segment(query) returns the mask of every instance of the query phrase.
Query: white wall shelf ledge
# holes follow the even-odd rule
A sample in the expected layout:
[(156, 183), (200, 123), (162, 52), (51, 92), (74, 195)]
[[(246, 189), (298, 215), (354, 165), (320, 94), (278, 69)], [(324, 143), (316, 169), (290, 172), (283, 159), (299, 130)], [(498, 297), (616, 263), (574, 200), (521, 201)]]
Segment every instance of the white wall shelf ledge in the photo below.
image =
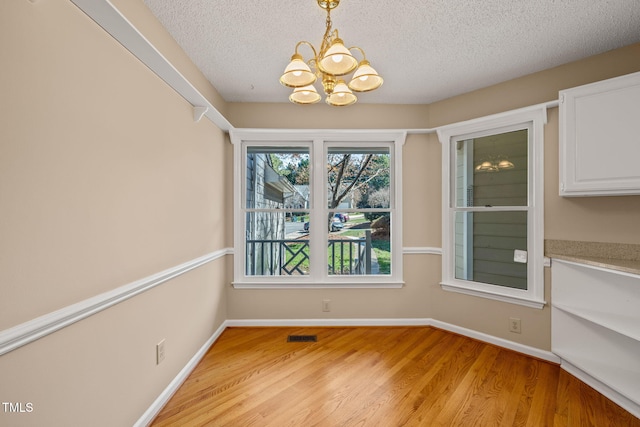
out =
[(555, 308), (610, 330), (611, 331), (625, 336), (635, 340), (640, 341), (640, 328), (638, 325), (638, 320), (632, 316), (583, 307), (573, 307), (561, 304), (554, 304)]
[(636, 416), (640, 418), (640, 339), (640, 275), (554, 258), (552, 270), (552, 352), (561, 357), (561, 366)]
[[(564, 360), (572, 360), (571, 364), (575, 367), (585, 372), (595, 371), (592, 377), (601, 382), (607, 384), (614, 390), (623, 396), (627, 396), (632, 400), (637, 400), (632, 397), (637, 395), (637, 389), (640, 382), (640, 374), (636, 371), (608, 363), (588, 357), (590, 353), (581, 353), (574, 351), (566, 350), (556, 354)], [(639, 412), (635, 411), (636, 417)]]

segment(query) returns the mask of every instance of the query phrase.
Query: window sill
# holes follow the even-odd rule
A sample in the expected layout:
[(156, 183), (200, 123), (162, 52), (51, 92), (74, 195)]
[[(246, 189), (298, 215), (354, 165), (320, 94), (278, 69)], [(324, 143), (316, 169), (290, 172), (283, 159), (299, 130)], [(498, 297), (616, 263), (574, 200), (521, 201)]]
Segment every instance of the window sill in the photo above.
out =
[(404, 287), (404, 281), (390, 281), (368, 282), (289, 282), (285, 283), (281, 282), (253, 281), (251, 282), (232, 282), (232, 286), (236, 289), (340, 289), (344, 288), (381, 289), (398, 289)]
[(484, 290), (474, 289), (467, 287), (454, 284), (441, 282), (441, 288), (446, 291), (455, 292), (473, 296), (495, 300), (524, 306), (539, 309), (543, 309), (547, 302), (543, 300), (537, 300), (509, 295), (497, 293), (488, 292)]

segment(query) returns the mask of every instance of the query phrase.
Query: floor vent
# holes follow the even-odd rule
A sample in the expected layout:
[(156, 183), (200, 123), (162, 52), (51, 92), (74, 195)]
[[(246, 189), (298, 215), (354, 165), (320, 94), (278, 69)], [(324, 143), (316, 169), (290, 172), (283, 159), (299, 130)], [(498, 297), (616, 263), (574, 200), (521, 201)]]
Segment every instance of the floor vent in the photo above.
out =
[(317, 342), (317, 335), (289, 335), (287, 339), (287, 342)]

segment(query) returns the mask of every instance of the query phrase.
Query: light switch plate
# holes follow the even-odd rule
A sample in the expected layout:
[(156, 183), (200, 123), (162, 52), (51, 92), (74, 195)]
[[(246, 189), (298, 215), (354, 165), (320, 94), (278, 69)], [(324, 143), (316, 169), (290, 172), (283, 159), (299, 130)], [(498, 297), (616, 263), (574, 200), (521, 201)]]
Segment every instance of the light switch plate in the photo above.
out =
[(165, 356), (165, 338), (156, 345), (156, 364), (158, 365), (164, 360)]

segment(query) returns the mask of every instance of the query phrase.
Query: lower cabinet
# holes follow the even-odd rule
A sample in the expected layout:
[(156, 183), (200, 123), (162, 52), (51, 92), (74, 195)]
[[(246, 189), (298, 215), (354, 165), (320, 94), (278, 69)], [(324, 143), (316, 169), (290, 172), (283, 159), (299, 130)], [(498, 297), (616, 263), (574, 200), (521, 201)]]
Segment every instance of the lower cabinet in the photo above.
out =
[(636, 416), (640, 418), (640, 276), (588, 265), (554, 259), (552, 270), (552, 351), (562, 359), (562, 367), (594, 388)]

